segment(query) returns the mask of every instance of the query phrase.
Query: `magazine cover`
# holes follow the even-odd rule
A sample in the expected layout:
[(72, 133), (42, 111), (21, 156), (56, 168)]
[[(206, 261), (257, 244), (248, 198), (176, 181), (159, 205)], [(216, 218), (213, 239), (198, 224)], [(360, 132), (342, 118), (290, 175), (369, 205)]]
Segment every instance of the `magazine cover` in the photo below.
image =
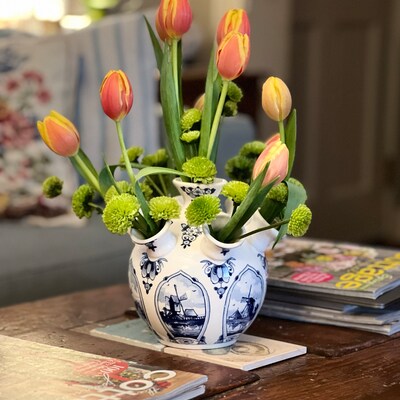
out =
[(273, 287), (279, 287), (302, 291), (309, 291), (359, 297), (364, 298), (375, 299), (400, 285), (400, 251), (341, 243), (307, 240), (309, 239), (284, 239), (275, 248), (267, 253), (267, 257), (269, 264), (268, 286)]
[(178, 370), (167, 370), (136, 364), (135, 362), (95, 355), (4, 336), (0, 336), (0, 399), (29, 400), (111, 399), (129, 400), (133, 398), (137, 400), (150, 399), (165, 400), (169, 399), (180, 400), (190, 399), (205, 392), (204, 384), (207, 380), (207, 376)]

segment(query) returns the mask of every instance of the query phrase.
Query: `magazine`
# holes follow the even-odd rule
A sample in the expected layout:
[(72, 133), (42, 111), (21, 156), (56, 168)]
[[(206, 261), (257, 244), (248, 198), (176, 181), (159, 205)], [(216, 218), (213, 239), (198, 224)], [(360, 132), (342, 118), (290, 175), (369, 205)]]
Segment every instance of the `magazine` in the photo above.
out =
[(117, 399), (126, 400), (131, 399), (140, 400), (149, 399), (166, 400), (170, 399), (179, 400), (191, 399), (204, 393), (207, 376), (178, 370), (167, 370), (114, 358), (105, 357), (91, 354), (0, 335), (0, 399), (27, 400), (43, 400)]
[(391, 335), (400, 331), (400, 309), (392, 308), (385, 310), (377, 310), (358, 307), (344, 307), (342, 311), (327, 308), (282, 302), (277, 301), (267, 300), (262, 307), (260, 314), (271, 317), (289, 319), (299, 321), (333, 325), (352, 328), (389, 335)]
[[(400, 250), (396, 250), (355, 245), (354, 244), (287, 238), (282, 241), (272, 250), (267, 253), (269, 267), (268, 288), (281, 288), (281, 293), (287, 290), (299, 293), (315, 293), (328, 295), (332, 298), (348, 297), (347, 302), (357, 299), (363, 299), (372, 300), (371, 304), (385, 294), (388, 298), (383, 305), (400, 298)], [(397, 288), (395, 295), (388, 293)]]

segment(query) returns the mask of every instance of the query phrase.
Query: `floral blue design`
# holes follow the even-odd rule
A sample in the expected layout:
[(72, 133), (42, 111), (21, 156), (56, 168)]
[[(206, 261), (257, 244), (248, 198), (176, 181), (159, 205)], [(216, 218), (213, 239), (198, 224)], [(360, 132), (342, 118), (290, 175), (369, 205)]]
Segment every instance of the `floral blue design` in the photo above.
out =
[(182, 237), (181, 235), (182, 241), (181, 246), (185, 249), (186, 247), (190, 247), (191, 243), (202, 233), (200, 228), (196, 227), (193, 227), (187, 224), (182, 223), (181, 225), (182, 229), (181, 231), (182, 233)]
[(236, 258), (230, 257), (222, 264), (216, 264), (208, 260), (202, 260), (201, 262), (205, 264), (204, 271), (210, 279), (215, 286), (214, 287), (220, 299), (222, 298), (224, 294), (227, 289), (227, 286), (222, 286), (226, 283), (228, 283), (234, 271), (234, 265), (233, 261)]
[(193, 198), (193, 199), (206, 194), (212, 194), (214, 193), (216, 189), (210, 187), (202, 188), (198, 186), (194, 187), (190, 187), (182, 186), (181, 188), (189, 197)]
[(153, 285), (149, 280), (153, 281), (160, 272), (163, 266), (163, 263), (168, 260), (164, 258), (160, 258), (154, 261), (151, 261), (146, 253), (142, 253), (142, 257), (140, 261), (141, 274), (144, 279), (146, 279), (142, 281), (147, 294), (148, 294), (151, 289)]

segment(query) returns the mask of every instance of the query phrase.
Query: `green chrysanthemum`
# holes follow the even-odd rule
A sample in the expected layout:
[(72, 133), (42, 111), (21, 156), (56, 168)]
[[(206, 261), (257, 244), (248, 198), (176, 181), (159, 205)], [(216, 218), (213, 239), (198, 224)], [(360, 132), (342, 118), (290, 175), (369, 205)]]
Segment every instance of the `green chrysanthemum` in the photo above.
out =
[(63, 181), (59, 178), (56, 176), (51, 176), (47, 178), (46, 178), (42, 185), (42, 189), (43, 195), (47, 198), (54, 198), (58, 196), (62, 193), (63, 185)]
[(156, 223), (161, 220), (168, 220), (180, 217), (180, 205), (178, 201), (174, 198), (169, 197), (165, 196), (153, 197), (149, 202), (149, 206), (150, 210), (149, 213)]
[(271, 188), (266, 197), (271, 200), (277, 201), (277, 202), (285, 204), (287, 202), (288, 196), (288, 189), (286, 184), (282, 182), (282, 183), (279, 184)]
[(227, 100), (224, 105), (222, 114), (227, 117), (229, 117), (236, 116), (238, 112), (238, 108), (237, 103), (230, 100)]
[(221, 211), (219, 198), (212, 195), (203, 195), (192, 200), (187, 209), (186, 210), (185, 214), (187, 221), (190, 226), (200, 226), (205, 223), (210, 224), (217, 216)]
[(141, 190), (145, 198), (148, 200), (152, 197), (153, 193), (153, 190), (150, 185), (147, 181), (147, 179), (139, 184)]
[(239, 152), (239, 155), (242, 156), (256, 159), (262, 152), (265, 148), (265, 143), (261, 141), (253, 141), (247, 143), (243, 145)]
[(225, 166), (225, 171), (229, 178), (232, 179), (246, 182), (250, 182), (253, 168), (254, 166), (255, 160), (249, 159), (251, 158), (243, 157), (238, 155), (228, 160)]
[(142, 159), (142, 164), (149, 166), (159, 166), (163, 167), (167, 165), (168, 157), (168, 156), (167, 152), (165, 148), (158, 149), (155, 153), (147, 155)]
[[(126, 181), (119, 181), (118, 180), (117, 185), (121, 193), (128, 193), (133, 195), (134, 194), (134, 190), (133, 186)], [(115, 187), (116, 186), (110, 186), (110, 187), (107, 191), (104, 197), (104, 199), (106, 203), (110, 201), (112, 197), (113, 197), (120, 194)]]
[(194, 182), (204, 183), (205, 184), (212, 183), (217, 173), (217, 170), (215, 165), (212, 161), (205, 157), (200, 156), (196, 156), (187, 161), (182, 165), (182, 169), (192, 180)]
[(107, 229), (112, 233), (122, 235), (126, 234), (131, 227), (135, 218), (139, 211), (140, 206), (136, 197), (128, 193), (125, 193), (112, 197), (108, 203), (107, 203), (102, 216), (103, 221)]
[(236, 103), (240, 102), (242, 100), (243, 94), (242, 90), (241, 89), (237, 84), (230, 80), (227, 93), (227, 97), (232, 101)]
[(304, 204), (300, 204), (292, 213), (288, 224), (288, 228), (287, 233), (295, 237), (299, 237), (304, 235), (307, 231), (312, 219), (312, 211)]
[(94, 194), (94, 190), (87, 184), (83, 184), (77, 188), (73, 194), (72, 199), (72, 209), (76, 216), (80, 219), (84, 217), (89, 218), (91, 217), (94, 207), (89, 203), (93, 203)]
[(198, 130), (192, 130), (183, 133), (180, 138), (181, 140), (187, 143), (190, 143), (199, 139), (200, 135), (200, 131)]
[(246, 196), (249, 189), (249, 185), (247, 183), (240, 181), (231, 181), (227, 183), (226, 183), (223, 188), (221, 193), (225, 196), (231, 199), (234, 203), (239, 204), (241, 204)]
[[(131, 163), (135, 163), (138, 162), (139, 157), (143, 154), (144, 150), (142, 147), (136, 146), (134, 146), (127, 149), (127, 152), (128, 158)], [(124, 165), (124, 159), (122, 155), (121, 156), (119, 161), (119, 165), (120, 164)]]
[(193, 108), (186, 110), (183, 114), (180, 122), (182, 131), (184, 132), (190, 130), (193, 126), (195, 124), (200, 121), (202, 116), (202, 112), (198, 109), (196, 108)]

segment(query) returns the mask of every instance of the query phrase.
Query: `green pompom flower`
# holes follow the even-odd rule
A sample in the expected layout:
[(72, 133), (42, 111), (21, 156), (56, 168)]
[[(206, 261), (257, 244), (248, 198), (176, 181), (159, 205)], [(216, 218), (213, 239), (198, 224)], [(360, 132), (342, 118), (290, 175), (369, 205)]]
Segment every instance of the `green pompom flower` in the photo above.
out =
[(253, 141), (247, 143), (243, 145), (239, 152), (239, 155), (242, 156), (256, 159), (262, 152), (265, 148), (265, 143), (261, 141)]
[[(119, 181), (118, 180), (117, 185), (121, 193), (128, 193), (134, 195), (134, 189), (132, 185), (126, 181)], [(112, 185), (107, 191), (104, 197), (104, 199), (106, 203), (110, 201), (112, 197), (113, 197), (120, 194), (115, 187), (115, 186)]]
[(56, 176), (51, 176), (47, 178), (46, 178), (42, 185), (42, 189), (43, 195), (47, 198), (54, 198), (58, 196), (62, 193), (63, 185), (63, 181), (59, 178)]
[(168, 160), (168, 156), (167, 152), (165, 148), (158, 149), (155, 153), (147, 155), (142, 159), (142, 164), (149, 166), (158, 166), (163, 167), (167, 165)]
[(249, 185), (247, 183), (240, 181), (231, 181), (227, 183), (226, 183), (223, 188), (221, 192), (223, 195), (229, 198), (236, 204), (241, 204), (245, 198), (247, 194), (249, 189)]
[(202, 116), (202, 112), (198, 109), (196, 108), (193, 108), (186, 110), (183, 114), (180, 122), (182, 131), (184, 132), (190, 130), (193, 126), (195, 124), (200, 121)]
[(107, 229), (112, 233), (120, 235), (126, 234), (131, 227), (136, 216), (139, 212), (140, 204), (136, 197), (127, 193), (122, 193), (111, 198), (109, 202), (107, 203), (102, 216), (103, 221)]
[(200, 156), (196, 156), (185, 162), (182, 166), (182, 171), (186, 173), (192, 180), (195, 184), (197, 182), (207, 184), (212, 183), (217, 173), (217, 170), (215, 165), (212, 161), (205, 157)]
[(273, 200), (283, 204), (286, 204), (288, 197), (288, 189), (286, 184), (282, 182), (282, 183), (279, 184), (271, 188), (266, 197), (271, 200)]
[(200, 135), (200, 131), (198, 130), (192, 130), (183, 133), (180, 138), (181, 140), (187, 143), (190, 143), (195, 141), (199, 139)]
[(147, 180), (144, 181), (139, 183), (140, 188), (146, 200), (147, 200), (151, 199), (153, 194), (153, 190)]
[(84, 217), (89, 218), (91, 217), (94, 207), (89, 203), (93, 203), (94, 194), (94, 190), (87, 184), (83, 184), (77, 188), (73, 194), (72, 199), (72, 209), (76, 216), (80, 219)]
[(227, 93), (227, 97), (232, 101), (236, 103), (240, 102), (242, 100), (243, 94), (243, 93), (241, 89), (235, 82), (231, 81), (230, 80)]
[(242, 181), (249, 183), (251, 179), (252, 173), (253, 168), (255, 163), (255, 159), (253, 160), (249, 158), (237, 155), (239, 156), (235, 156), (228, 160), (225, 166), (225, 171), (229, 178), (232, 179)]
[(204, 195), (193, 199), (186, 210), (185, 215), (188, 224), (195, 227), (200, 226), (206, 223), (210, 225), (212, 221), (214, 221), (217, 216), (221, 211), (219, 198), (212, 195)]
[(180, 205), (178, 201), (174, 198), (169, 197), (165, 196), (153, 197), (149, 202), (149, 206), (150, 210), (149, 213), (155, 222), (162, 220), (168, 220), (180, 217)]
[[(143, 154), (144, 150), (142, 147), (136, 146), (134, 146), (127, 149), (127, 153), (129, 161), (132, 163), (134, 163), (138, 162), (139, 157)], [(119, 162), (119, 164), (125, 165), (124, 164), (124, 157), (121, 155)]]
[(307, 231), (312, 219), (312, 211), (304, 204), (300, 204), (292, 213), (288, 224), (288, 228), (287, 233), (295, 237), (299, 237), (304, 235)]
[(230, 100), (227, 100), (224, 105), (222, 115), (223, 115), (227, 117), (231, 117), (236, 116), (238, 112), (238, 108), (237, 103), (234, 102)]

